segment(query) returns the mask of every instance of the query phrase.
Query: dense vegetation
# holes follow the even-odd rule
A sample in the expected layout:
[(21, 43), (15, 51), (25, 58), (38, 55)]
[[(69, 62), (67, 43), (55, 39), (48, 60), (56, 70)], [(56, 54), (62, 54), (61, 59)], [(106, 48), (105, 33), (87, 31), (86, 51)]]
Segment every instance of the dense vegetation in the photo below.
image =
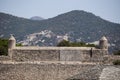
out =
[(65, 40), (61, 40), (63, 41), (59, 42), (57, 46), (60, 47), (64, 46), (67, 47), (97, 47), (93, 44), (87, 44), (83, 42), (70, 42)]
[(117, 51), (112, 54), (116, 55), (120, 55), (120, 50)]
[[(4, 56), (8, 55), (8, 39), (4, 39), (0, 38), (0, 55), (6, 55)], [(16, 46), (22, 46), (22, 44), (18, 43), (17, 42)]]
[[(53, 18), (48, 19), (40, 21), (35, 21), (23, 18), (21, 18), (6, 14), (2, 13), (0, 13), (0, 36), (7, 37), (10, 35), (8, 34), (14, 34), (17, 40), (19, 40), (23, 39), (25, 35), (32, 33), (41, 31), (46, 30), (50, 30), (56, 33), (57, 34), (64, 34), (69, 33), (72, 38), (72, 39), (74, 43), (76, 38), (77, 39), (81, 38), (81, 41), (88, 42), (92, 42), (98, 40), (104, 35), (108, 37), (110, 43), (115, 44), (115, 46), (109, 48), (111, 48), (110, 50), (117, 48), (120, 48), (120, 36), (119, 38), (120, 30), (120, 24), (113, 23), (102, 19), (102, 18), (99, 17), (94, 15), (94, 14), (88, 12), (76, 10), (73, 11), (59, 15)], [(54, 44), (54, 41), (53, 42)]]
[(120, 60), (117, 60), (113, 61), (113, 64), (116, 65), (120, 65)]
[(24, 46), (20, 43), (17, 43), (16, 46), (19, 47)]
[(8, 51), (8, 39), (1, 39), (0, 37), (0, 55), (7, 55)]
[[(120, 60), (114, 60), (113, 63), (115, 65), (120, 65)], [(113, 53), (115, 55), (119, 55), (120, 57), (120, 50), (118, 50)]]

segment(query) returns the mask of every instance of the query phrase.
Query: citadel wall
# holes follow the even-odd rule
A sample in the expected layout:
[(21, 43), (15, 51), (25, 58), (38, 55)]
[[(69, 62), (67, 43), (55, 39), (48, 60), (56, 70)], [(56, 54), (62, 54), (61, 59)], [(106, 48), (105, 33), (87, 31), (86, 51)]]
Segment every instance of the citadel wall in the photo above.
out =
[(8, 54), (11, 60), (14, 61), (19, 61), (17, 62), (22, 61), (74, 61), (89, 62), (96, 62), (103, 61), (103, 56), (106, 54), (108, 54), (108, 46), (107, 39), (104, 37), (101, 38), (99, 42), (99, 48), (91, 47), (16, 47), (16, 40), (11, 34), (10, 40), (9, 38), (8, 49)]
[(11, 57), (12, 61), (75, 61), (88, 62), (93, 61), (97, 62), (98, 61), (102, 61), (103, 59), (103, 55), (108, 54), (107, 50), (95, 49), (97, 48), (91, 47), (17, 47), (11, 50), (9, 50), (9, 54)]

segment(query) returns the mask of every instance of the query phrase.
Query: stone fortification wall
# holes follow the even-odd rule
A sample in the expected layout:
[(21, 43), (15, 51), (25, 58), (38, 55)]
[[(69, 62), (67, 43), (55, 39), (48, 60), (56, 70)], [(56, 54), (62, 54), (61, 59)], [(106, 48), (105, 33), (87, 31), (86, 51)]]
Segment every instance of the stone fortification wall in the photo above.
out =
[(89, 69), (90, 69), (96, 65), (90, 64), (70, 64), (54, 63), (50, 63), (50, 64), (46, 62), (47, 63), (21, 63), (15, 62), (17, 63), (3, 63), (1, 64), (0, 62), (0, 80), (65, 80), (71, 77), (80, 73)]
[(119, 60), (120, 60), (120, 55), (105, 55), (104, 57), (104, 61), (102, 61), (106, 64), (113, 64), (114, 61)]
[(0, 56), (0, 61), (10, 61), (11, 60), (9, 56)]
[(9, 40), (8, 47), (8, 55), (9, 55), (11, 60), (20, 62), (21, 61), (76, 61), (87, 62), (92, 61), (93, 63), (93, 61), (97, 62), (99, 61), (103, 61), (103, 55), (108, 54), (108, 42), (106, 38), (107, 37), (102, 37), (99, 42), (99, 46), (98, 48), (100, 49), (97, 49), (93, 47), (16, 47), (16, 40), (12, 34)]
[[(107, 50), (97, 49), (92, 47), (17, 47), (11, 50), (9, 50), (9, 55), (10, 55), (12, 60), (15, 61), (81, 61), (85, 62), (94, 61), (98, 61), (103, 60), (103, 55), (106, 54), (107, 54)], [(92, 50), (90, 49), (92, 48)]]

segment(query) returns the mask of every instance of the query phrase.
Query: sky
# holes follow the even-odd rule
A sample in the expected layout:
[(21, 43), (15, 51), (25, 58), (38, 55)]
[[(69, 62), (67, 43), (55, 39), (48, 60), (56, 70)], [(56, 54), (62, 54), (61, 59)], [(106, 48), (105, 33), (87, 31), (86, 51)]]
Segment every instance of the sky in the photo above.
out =
[(74, 10), (82, 10), (93, 13), (94, 14), (97, 16), (100, 16), (102, 18), (112, 22), (119, 23), (120, 23), (120, 0), (0, 0), (0, 12), (2, 12), (14, 15), (20, 17), (29, 18), (35, 16), (39, 16), (45, 18), (45, 19), (54, 17), (60, 14), (68, 12)]

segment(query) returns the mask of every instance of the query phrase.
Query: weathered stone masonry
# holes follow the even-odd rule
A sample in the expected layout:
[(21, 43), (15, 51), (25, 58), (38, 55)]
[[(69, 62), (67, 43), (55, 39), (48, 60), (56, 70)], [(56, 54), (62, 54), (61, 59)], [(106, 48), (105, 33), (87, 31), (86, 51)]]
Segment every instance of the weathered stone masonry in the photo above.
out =
[(44, 64), (40, 63), (42, 64), (37, 64), (23, 63), (25, 64), (21, 63), (20, 64), (16, 63), (18, 64), (0, 64), (0, 80), (65, 80), (73, 76), (74, 75), (80, 74), (79, 73), (84, 71), (90, 69), (96, 65), (79, 64), (62, 64), (58, 63), (57, 65), (57, 63), (55, 64), (51, 63), (53, 64), (42, 63)]
[(12, 50), (9, 54), (12, 55), (11, 58), (14, 61), (85, 61), (83, 62), (90, 61), (97, 61), (101, 59), (102, 60), (103, 55), (106, 54), (107, 54), (107, 50), (93, 49), (92, 53), (92, 57), (90, 54), (90, 52), (91, 48), (87, 48), (75, 47), (71, 48), (73, 47), (58, 47), (60, 48), (56, 47), (37, 47), (39, 48), (35, 47), (16, 47), (16, 48)]

